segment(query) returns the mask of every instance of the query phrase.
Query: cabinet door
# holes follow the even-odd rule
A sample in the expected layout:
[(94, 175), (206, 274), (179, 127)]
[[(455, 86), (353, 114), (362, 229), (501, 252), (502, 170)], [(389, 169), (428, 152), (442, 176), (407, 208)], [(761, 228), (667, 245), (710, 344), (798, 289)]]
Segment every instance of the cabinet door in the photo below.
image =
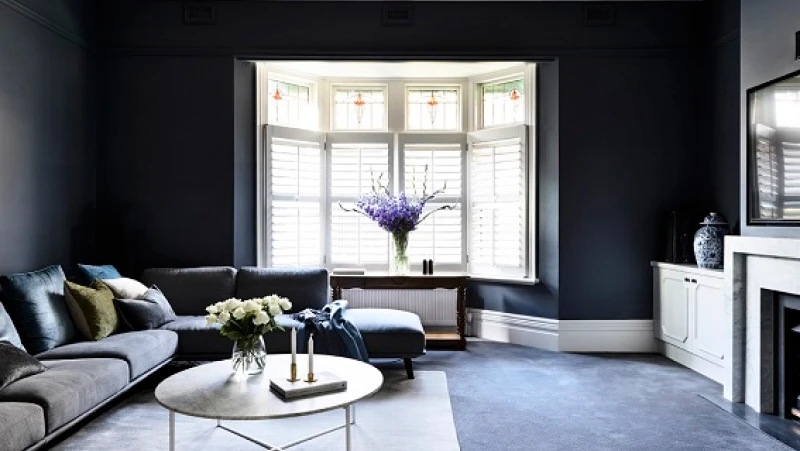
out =
[(693, 353), (720, 364), (724, 354), (724, 300), (721, 280), (708, 277), (692, 277), (692, 296), (693, 316), (692, 339)]
[(683, 275), (679, 272), (667, 270), (661, 270), (658, 284), (659, 300), (660, 332), (660, 339), (685, 349), (689, 338), (689, 303), (688, 288)]

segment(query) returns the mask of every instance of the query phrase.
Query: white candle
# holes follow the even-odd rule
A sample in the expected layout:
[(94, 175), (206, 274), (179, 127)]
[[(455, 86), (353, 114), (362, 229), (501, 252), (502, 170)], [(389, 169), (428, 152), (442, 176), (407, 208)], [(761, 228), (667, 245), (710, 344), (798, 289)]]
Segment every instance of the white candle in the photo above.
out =
[(296, 365), (296, 328), (292, 328), (291, 333), (291, 363)]
[(309, 362), (308, 367), (309, 365), (309, 370), (308, 370), (311, 375), (314, 371), (313, 366), (314, 346), (313, 339), (313, 334), (312, 334), (309, 339), (308, 344), (308, 350)]

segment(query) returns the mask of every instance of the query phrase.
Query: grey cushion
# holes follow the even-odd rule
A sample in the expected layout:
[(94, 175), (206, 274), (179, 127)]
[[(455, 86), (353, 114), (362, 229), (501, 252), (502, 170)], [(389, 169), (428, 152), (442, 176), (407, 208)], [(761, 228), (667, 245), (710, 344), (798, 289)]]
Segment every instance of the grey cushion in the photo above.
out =
[(0, 284), (3, 288), (4, 304), (15, 324), (25, 346), (30, 353), (36, 354), (73, 341), (79, 338), (78, 330), (73, 323), (65, 301), (64, 290), (65, 277), (62, 269), (58, 264), (36, 271), (0, 277)]
[(43, 408), (38, 405), (30, 403), (8, 402), (0, 402), (0, 447), (0, 451), (19, 451), (24, 449), (44, 438), (45, 434), (45, 421)]
[[(160, 328), (178, 333), (178, 355), (184, 359), (189, 359), (203, 356), (208, 357), (223, 357), (228, 358), (232, 351), (233, 342), (219, 333), (220, 324), (207, 325), (204, 316), (178, 316), (176, 320), (164, 325)], [(264, 340), (268, 353), (288, 353), (290, 349), (290, 339), (288, 331), (290, 327), (296, 327), (299, 323), (286, 315), (280, 315), (276, 317), (276, 322), (287, 329), (287, 332), (275, 331), (265, 335)]]
[(176, 319), (176, 314), (161, 291), (155, 285), (137, 299), (115, 299), (115, 303), (124, 321), (131, 330), (148, 330), (157, 328), (168, 322)]
[(0, 342), (0, 390), (12, 383), (16, 381), (45, 371), (46, 367), (33, 357), (23, 350), (6, 341)]
[(44, 410), (46, 428), (47, 434), (89, 410), (101, 402), (122, 390), (128, 383), (128, 365), (121, 359), (77, 359), (75, 360), (51, 361), (43, 362), (50, 368), (46, 372), (20, 380), (0, 391), (0, 404), (8, 401), (33, 403), (41, 406)]
[(169, 301), (177, 315), (198, 315), (205, 314), (205, 308), (209, 305), (233, 297), (235, 292), (237, 269), (230, 267), (202, 267), (181, 269), (171, 268), (155, 268), (145, 270), (142, 276), (142, 282), (149, 286), (156, 285)]
[(293, 305), (290, 311), (298, 312), (307, 308), (320, 309), (327, 304), (329, 296), (329, 283), (327, 270), (323, 269), (272, 269), (245, 267), (239, 271), (236, 284), (236, 298), (247, 299), (275, 294), (289, 299)]
[(349, 320), (359, 329), (371, 358), (388, 357), (415, 357), (425, 354), (425, 333), (418, 315), (404, 311), (388, 309), (348, 309), (344, 314), (345, 318)]
[(47, 364), (44, 360), (96, 358), (117, 358), (127, 362), (130, 368), (129, 380), (133, 380), (176, 354), (178, 338), (175, 333), (164, 330), (145, 331), (127, 332), (110, 336), (100, 341), (74, 343), (47, 351), (36, 356), (40, 360)]
[(7, 341), (19, 348), (24, 350), (20, 337), (11, 319), (2, 303), (0, 303), (0, 341)]

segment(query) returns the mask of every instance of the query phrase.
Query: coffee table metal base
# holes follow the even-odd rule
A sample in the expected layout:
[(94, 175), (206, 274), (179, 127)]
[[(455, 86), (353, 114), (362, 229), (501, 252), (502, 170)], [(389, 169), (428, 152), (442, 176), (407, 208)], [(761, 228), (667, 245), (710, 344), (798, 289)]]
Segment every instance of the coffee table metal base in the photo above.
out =
[[(351, 451), (351, 430), (350, 426), (355, 423), (355, 404), (344, 406), (345, 416), (345, 423), (317, 433), (280, 446), (273, 446), (245, 434), (222, 424), (221, 420), (217, 420), (217, 427), (240, 437), (271, 451), (283, 451), (287, 449), (342, 429), (345, 429), (345, 451)], [(170, 451), (175, 451), (175, 411), (169, 410), (169, 447)]]

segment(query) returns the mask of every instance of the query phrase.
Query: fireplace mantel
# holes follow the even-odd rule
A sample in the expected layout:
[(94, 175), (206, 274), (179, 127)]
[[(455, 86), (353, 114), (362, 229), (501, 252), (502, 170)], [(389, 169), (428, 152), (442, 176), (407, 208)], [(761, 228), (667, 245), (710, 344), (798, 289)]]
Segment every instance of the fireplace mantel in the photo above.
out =
[(773, 413), (774, 408), (773, 367), (773, 301), (775, 292), (800, 295), (800, 239), (729, 236), (725, 238), (724, 274), (725, 302), (725, 332), (730, 341), (726, 347), (724, 390), (724, 397), (733, 402), (743, 402), (758, 412)]

